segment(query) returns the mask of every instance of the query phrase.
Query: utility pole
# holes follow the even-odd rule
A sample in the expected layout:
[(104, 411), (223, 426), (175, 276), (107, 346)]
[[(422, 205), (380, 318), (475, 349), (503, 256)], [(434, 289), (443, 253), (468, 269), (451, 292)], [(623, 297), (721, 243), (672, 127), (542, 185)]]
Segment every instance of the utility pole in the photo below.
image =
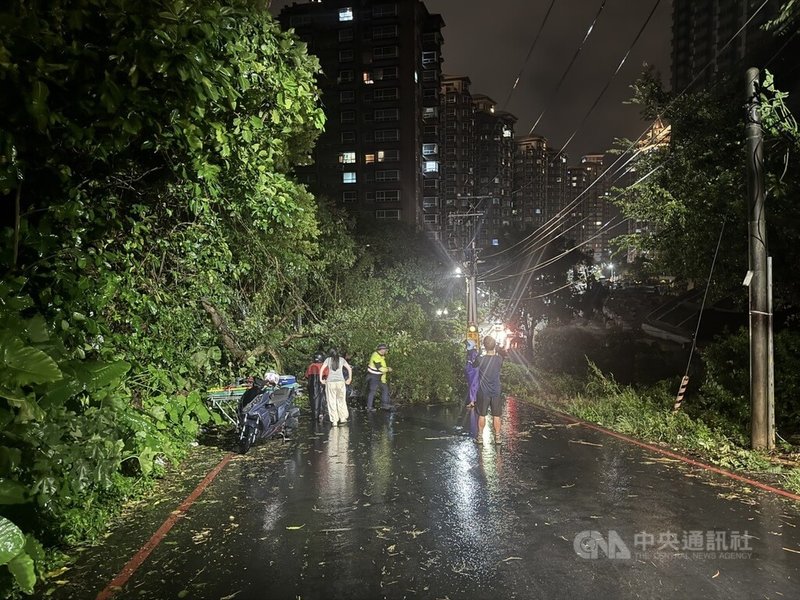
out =
[(758, 103), (757, 87), (759, 82), (759, 69), (751, 68), (746, 71), (746, 90), (747, 102), (746, 131), (748, 214), (749, 269), (746, 280), (749, 291), (751, 426), (751, 444), (754, 449), (771, 449), (774, 445), (774, 440), (770, 434), (770, 372), (772, 361), (770, 338), (772, 327), (772, 318), (769, 300), (769, 288), (767, 264), (767, 244), (766, 233), (762, 127)]
[[(477, 230), (476, 222), (484, 216), (484, 212), (476, 210), (474, 203), (466, 213), (449, 213), (448, 218), (463, 224), (467, 222), (472, 226), (467, 228), (470, 238), (464, 249), (464, 271), (466, 280), (467, 338), (474, 341), (479, 348), (480, 344), (480, 335), (478, 329), (477, 269), (478, 261), (476, 244)], [(488, 194), (481, 196), (459, 196), (460, 199), (481, 200), (494, 197)]]

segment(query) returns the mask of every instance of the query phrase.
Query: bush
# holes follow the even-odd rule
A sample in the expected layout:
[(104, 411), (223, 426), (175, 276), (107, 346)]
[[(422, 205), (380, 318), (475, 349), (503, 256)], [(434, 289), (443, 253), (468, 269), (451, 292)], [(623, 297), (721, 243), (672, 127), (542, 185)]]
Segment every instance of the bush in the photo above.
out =
[[(698, 397), (688, 403), (692, 414), (702, 414), (713, 419), (723, 418), (733, 423), (741, 432), (749, 431), (750, 407), (749, 332), (745, 327), (734, 334), (719, 337), (702, 352), (705, 375)], [(786, 437), (800, 432), (800, 333), (784, 329), (774, 335), (775, 385), (775, 410), (776, 428)]]

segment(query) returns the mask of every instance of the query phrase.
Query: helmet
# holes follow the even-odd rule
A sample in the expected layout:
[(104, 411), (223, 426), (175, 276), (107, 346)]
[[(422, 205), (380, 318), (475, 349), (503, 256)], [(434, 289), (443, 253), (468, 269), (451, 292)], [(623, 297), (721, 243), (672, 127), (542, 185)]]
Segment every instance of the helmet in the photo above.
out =
[(384, 343), (380, 343), (376, 348), (376, 352), (378, 350), (388, 350), (388, 345)]
[(320, 363), (324, 361), (324, 354), (319, 351), (314, 354), (313, 358), (313, 362)]

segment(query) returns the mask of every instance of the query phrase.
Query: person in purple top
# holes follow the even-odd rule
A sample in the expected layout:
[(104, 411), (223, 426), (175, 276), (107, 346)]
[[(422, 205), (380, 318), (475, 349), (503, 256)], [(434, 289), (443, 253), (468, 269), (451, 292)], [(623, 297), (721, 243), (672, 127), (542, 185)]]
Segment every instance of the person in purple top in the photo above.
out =
[(498, 353), (496, 341), (493, 337), (487, 336), (482, 340), (485, 353), (476, 360), (479, 373), (479, 386), (476, 406), (478, 414), (478, 428), (475, 440), (477, 444), (482, 444), (482, 433), (485, 426), (486, 418), (489, 409), (491, 409), (495, 444), (501, 444), (501, 421), (504, 405), (504, 399), (501, 390), (500, 374), (505, 354)]
[(474, 340), (466, 340), (465, 346), (466, 354), (465, 375), (467, 387), (466, 412), (464, 426), (466, 426), (466, 421), (469, 421), (470, 434), (474, 437), (477, 433), (477, 426), (478, 416), (475, 408), (477, 397), (479, 382), (479, 373), (476, 364), (478, 353)]
[(478, 369), (475, 363), (478, 357), (478, 352), (474, 340), (466, 340), (466, 358), (465, 373), (468, 391), (467, 398), (467, 402), (470, 407), (474, 407), (477, 399), (479, 380), (479, 376)]

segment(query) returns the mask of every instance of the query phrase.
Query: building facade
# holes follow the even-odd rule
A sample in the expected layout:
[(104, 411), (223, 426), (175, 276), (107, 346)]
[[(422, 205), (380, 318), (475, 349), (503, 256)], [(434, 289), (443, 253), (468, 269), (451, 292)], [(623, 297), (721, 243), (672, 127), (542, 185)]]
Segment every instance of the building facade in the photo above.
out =
[[(782, 0), (769, 0), (765, 8), (756, 13), (762, 2), (750, 0), (673, 0), (672, 63), (672, 90), (679, 93), (690, 87), (702, 86), (722, 74), (740, 78), (744, 78), (744, 69), (749, 66), (745, 61), (759, 62), (765, 57), (761, 54), (775, 48), (771, 42), (772, 34), (763, 30), (763, 24), (777, 16)], [(752, 21), (744, 28), (750, 17), (756, 14)]]
[(510, 113), (496, 110), (496, 102), (489, 97), (484, 95), (473, 95), (473, 102), (475, 113), (475, 190), (473, 206), (484, 214), (476, 235), (476, 246), (480, 248), (496, 247), (500, 245), (504, 230), (511, 226), (513, 218), (513, 203), (512, 199), (514, 148), (514, 126), (517, 119)]
[(322, 0), (318, 2), (291, 5), (280, 11), (279, 20), (284, 28), (293, 28), (320, 60), (322, 71), (319, 81), (327, 123), (314, 151), (314, 164), (298, 169), (298, 176), (317, 195), (326, 196), (346, 207), (353, 215), (361, 218), (400, 221), (420, 227), (428, 224), (421, 198), (437, 195), (440, 188), (440, 100), (442, 29), (444, 23), (439, 15), (430, 13), (420, 0), (398, 0), (391, 2), (368, 0)]
[(442, 234), (441, 239), (446, 240), (446, 249), (456, 253), (470, 241), (465, 220), (472, 218), (463, 216), (469, 213), (475, 190), (475, 153), (474, 108), (469, 78), (461, 76), (444, 76), (441, 92), (443, 168), (440, 213), (442, 217)]
[(548, 144), (546, 138), (536, 135), (527, 135), (516, 138), (514, 158), (514, 180), (513, 191), (514, 213), (516, 225), (524, 230), (538, 229), (543, 226), (552, 215), (548, 215)]

